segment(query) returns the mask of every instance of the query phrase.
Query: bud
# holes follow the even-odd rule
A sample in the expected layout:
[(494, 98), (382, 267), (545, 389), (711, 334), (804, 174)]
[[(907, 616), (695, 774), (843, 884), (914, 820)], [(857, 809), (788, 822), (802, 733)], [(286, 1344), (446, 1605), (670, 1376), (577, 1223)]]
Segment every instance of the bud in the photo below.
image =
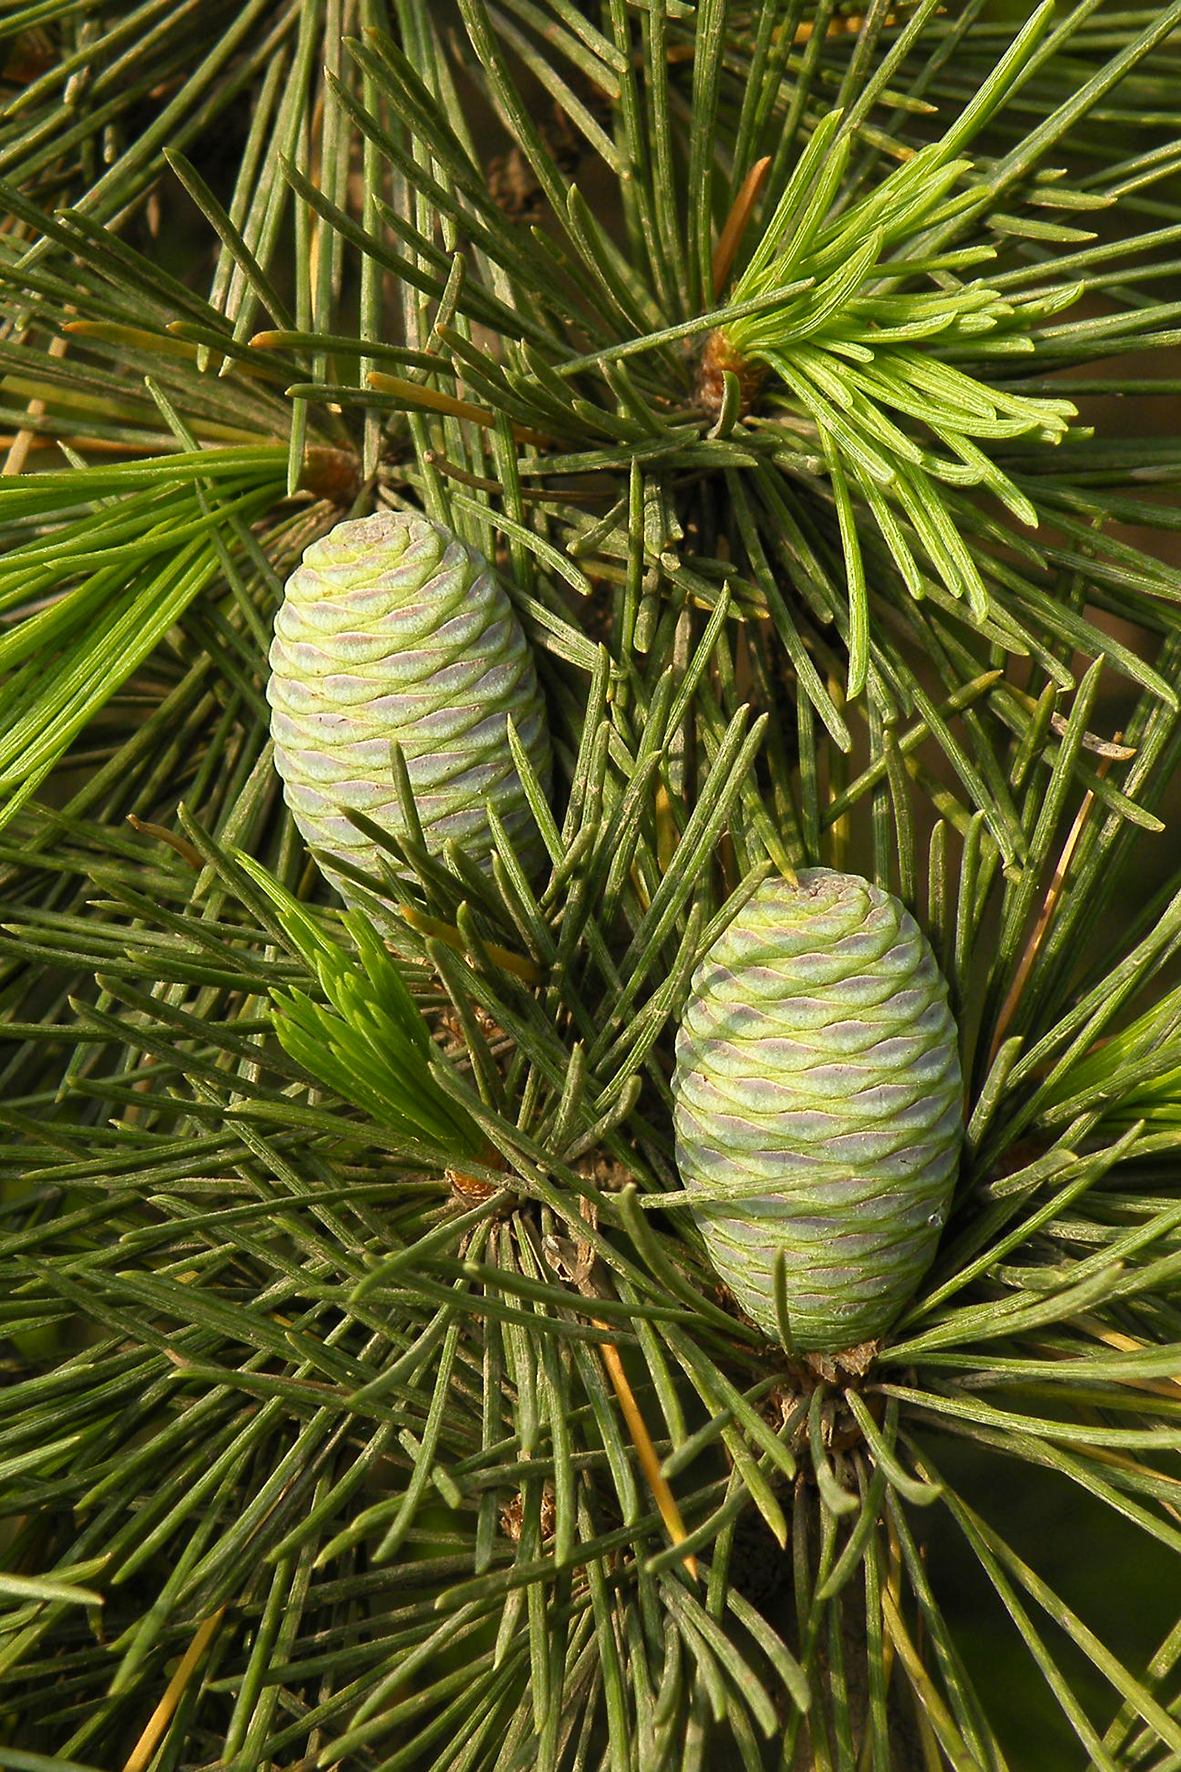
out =
[(765, 882), (720, 936), (696, 970), (677, 1043), (674, 1081), (676, 1156), (713, 1264), (743, 1310), (767, 1335), (779, 1335), (774, 1288), (777, 1257), (784, 1259), (789, 1330), (796, 1349), (836, 1353), (881, 1336), (913, 1293), (933, 1257), (952, 1192), (962, 1138), (960, 1073), (956, 1030), (932, 950), (911, 916), (895, 898), (858, 876), (811, 868), (793, 884), (780, 878)]
[(393, 740), (404, 754), (426, 845), (434, 855), (453, 840), (476, 865), (487, 867), (493, 847), (485, 803), (491, 801), (528, 872), (540, 873), (546, 855), (509, 747), (506, 723), (510, 715), (545, 791), (550, 788), (551, 754), (544, 706), (528, 644), (509, 601), (482, 556), (440, 525), (416, 513), (383, 510), (364, 519), (344, 522), (311, 546), (288, 582), (275, 626), (268, 690), (276, 764), (289, 808), (305, 840), (326, 857), (326, 871), (349, 903), (358, 895), (330, 866), (337, 859), (379, 876), (379, 851), (347, 818), (350, 811), (360, 811), (395, 837), (405, 836), (391, 760)]

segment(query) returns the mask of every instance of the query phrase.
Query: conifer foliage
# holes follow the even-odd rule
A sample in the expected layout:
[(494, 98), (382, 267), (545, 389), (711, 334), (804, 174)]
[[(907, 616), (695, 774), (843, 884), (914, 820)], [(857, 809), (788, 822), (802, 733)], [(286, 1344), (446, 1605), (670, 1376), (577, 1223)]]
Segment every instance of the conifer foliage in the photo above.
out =
[[(1181, 1764), (1181, 1182), (1181, 875), (1174, 836), (1181, 727), (1175, 354), (1181, 334), (1181, 0), (917, 0), (245, 0), (17, 0), (0, 18), (0, 1125), (0, 1765), (28, 1772), (608, 1772), (1048, 1768), (1156, 1772)], [(947, 982), (964, 1085), (964, 1153), (936, 1253), (873, 1342), (811, 1353), (791, 1341), (791, 1274), (763, 1269), (779, 1336), (752, 1322), (715, 1271), (674, 1153), (674, 1044), (696, 970), (768, 879), (817, 868), (862, 876), (913, 916)], [(483, 806), (481, 856), (422, 821), (403, 744), (367, 761), (384, 791), (349, 801), (355, 844), (322, 871), (286, 808), (269, 738), (268, 653), (286, 579), (321, 536), (375, 512), (414, 512), (486, 562), (533, 656), (554, 759), (503, 718), (518, 826)]]

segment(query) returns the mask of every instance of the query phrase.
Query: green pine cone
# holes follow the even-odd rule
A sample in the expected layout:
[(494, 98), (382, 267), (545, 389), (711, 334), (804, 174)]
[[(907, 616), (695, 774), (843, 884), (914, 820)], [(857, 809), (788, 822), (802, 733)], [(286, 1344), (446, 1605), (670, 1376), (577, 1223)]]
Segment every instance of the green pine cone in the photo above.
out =
[(783, 1252), (790, 1333), (797, 1349), (836, 1353), (881, 1336), (909, 1298), (932, 1260), (950, 1200), (962, 1140), (960, 1071), (955, 1026), (932, 950), (911, 916), (895, 898), (858, 876), (815, 868), (801, 872), (796, 886), (781, 878), (766, 881), (713, 945), (695, 974), (677, 1043), (674, 1081), (677, 1159), (713, 1264), (741, 1307), (766, 1334), (779, 1336), (774, 1290), (776, 1258)]
[(391, 742), (403, 750), (427, 849), (437, 855), (451, 839), (478, 865), (487, 866), (494, 848), (485, 803), (491, 802), (529, 873), (540, 873), (546, 855), (507, 741), (507, 717), (511, 715), (535, 771), (548, 793), (552, 755), (544, 706), (528, 643), (507, 597), (481, 555), (437, 523), (415, 513), (384, 510), (363, 519), (342, 523), (310, 547), (288, 583), (275, 626), (268, 691), (276, 761), (288, 805), (305, 840), (326, 858), (326, 870), (347, 902), (356, 900), (356, 890), (330, 867), (335, 858), (380, 875), (378, 850), (347, 818), (358, 809), (395, 837), (405, 835), (391, 762)]

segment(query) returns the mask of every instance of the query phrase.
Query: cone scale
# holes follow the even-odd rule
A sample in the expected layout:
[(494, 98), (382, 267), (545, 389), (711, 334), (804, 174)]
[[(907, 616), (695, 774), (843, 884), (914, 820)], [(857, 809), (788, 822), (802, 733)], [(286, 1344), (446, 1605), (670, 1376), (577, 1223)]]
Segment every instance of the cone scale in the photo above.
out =
[(384, 510), (361, 520), (343, 522), (310, 547), (288, 583), (275, 626), (268, 691), (276, 764), (295, 823), (346, 901), (356, 902), (358, 890), (331, 865), (343, 860), (377, 877), (390, 858), (350, 823), (349, 812), (361, 811), (394, 837), (406, 837), (390, 754), (395, 740), (403, 753), (427, 849), (436, 856), (452, 840), (479, 866), (488, 867), (494, 844), (485, 804), (491, 801), (528, 873), (539, 873), (545, 853), (508, 744), (507, 721), (510, 716), (545, 791), (550, 787), (551, 755), (545, 711), (528, 644), (506, 594), (479, 553), (442, 526), (416, 513)]
[(696, 970), (677, 1042), (674, 1090), (677, 1162), (712, 1262), (742, 1309), (769, 1337), (780, 1337), (775, 1291), (776, 1262), (783, 1257), (790, 1342), (797, 1350), (836, 1353), (880, 1337), (910, 1298), (932, 1260), (949, 1204), (962, 1140), (961, 1087), (956, 1031), (934, 955), (914, 920), (895, 898), (858, 876), (811, 868), (793, 884), (780, 878), (765, 882), (716, 941)]

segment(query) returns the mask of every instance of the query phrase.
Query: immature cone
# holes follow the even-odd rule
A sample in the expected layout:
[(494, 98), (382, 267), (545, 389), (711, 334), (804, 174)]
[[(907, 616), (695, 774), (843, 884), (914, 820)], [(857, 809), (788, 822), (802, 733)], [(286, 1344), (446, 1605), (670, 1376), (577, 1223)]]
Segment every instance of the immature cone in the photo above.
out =
[(552, 757), (545, 712), (528, 644), (510, 604), (481, 555), (441, 526), (418, 514), (388, 510), (340, 525), (310, 547), (289, 582), (275, 626), (268, 690), (276, 762), (289, 808), (305, 840), (328, 858), (327, 870), (347, 902), (357, 891), (330, 866), (336, 859), (380, 877), (379, 851), (347, 818), (357, 809), (397, 838), (405, 835), (391, 759), (392, 740), (402, 748), (427, 848), (437, 854), (452, 839), (477, 865), (487, 866), (494, 848), (485, 803), (491, 801), (528, 872), (539, 873), (545, 853), (508, 744), (507, 719), (511, 716), (534, 769), (548, 792)]
[(957, 1040), (944, 983), (926, 939), (898, 900), (858, 876), (814, 868), (800, 873), (797, 886), (780, 879), (766, 881), (713, 945), (695, 973), (677, 1045), (674, 1082), (677, 1159), (712, 1261), (744, 1312), (768, 1335), (779, 1336), (774, 1287), (777, 1255), (784, 1256), (789, 1330), (796, 1349), (835, 1353), (880, 1336), (914, 1292), (934, 1253), (951, 1195), (962, 1138)]

